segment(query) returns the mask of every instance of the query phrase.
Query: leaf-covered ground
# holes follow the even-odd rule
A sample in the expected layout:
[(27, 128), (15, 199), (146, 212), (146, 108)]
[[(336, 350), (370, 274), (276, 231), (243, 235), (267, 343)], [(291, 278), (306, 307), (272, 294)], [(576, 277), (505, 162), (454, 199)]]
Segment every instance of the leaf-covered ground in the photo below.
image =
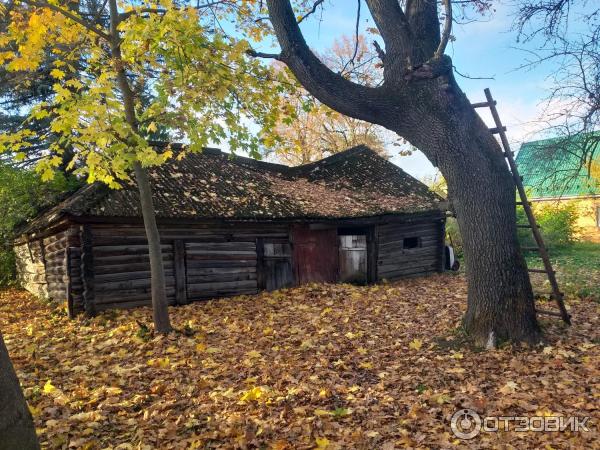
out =
[[(43, 445), (48, 448), (271, 448), (275, 449), (310, 448), (389, 449), (398, 448), (446, 448), (454, 446), (517, 448), (598, 448), (600, 343), (599, 303), (573, 299), (570, 304), (575, 326), (565, 330), (556, 319), (544, 321), (547, 343), (537, 349), (505, 347), (494, 351), (480, 351), (457, 345), (462, 335), (457, 330), (465, 304), (465, 283), (461, 276), (441, 275), (369, 287), (342, 285), (314, 285), (272, 293), (200, 303), (170, 309), (172, 320), (179, 332), (167, 337), (154, 337), (143, 325), (151, 322), (148, 308), (103, 314), (93, 319), (69, 320), (60, 309), (36, 300), (22, 291), (11, 290), (0, 292), (0, 325), (30, 405)], [(571, 415), (592, 417), (590, 433), (544, 433), (538, 432), (483, 433), (469, 441), (458, 441), (451, 433), (449, 418), (456, 409), (469, 407), (484, 415)]]

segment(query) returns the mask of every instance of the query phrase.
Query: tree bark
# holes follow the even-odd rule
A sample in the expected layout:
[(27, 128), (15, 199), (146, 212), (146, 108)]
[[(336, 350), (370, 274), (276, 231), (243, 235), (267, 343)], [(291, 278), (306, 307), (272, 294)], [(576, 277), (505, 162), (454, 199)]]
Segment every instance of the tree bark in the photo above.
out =
[(413, 105), (419, 112), (413, 117), (411, 126), (403, 125), (403, 136), (420, 149), (441, 171), (448, 183), (448, 196), (452, 201), (463, 240), (463, 246), (467, 270), (468, 296), (467, 311), (463, 320), (464, 328), (477, 344), (488, 347), (507, 340), (535, 343), (539, 341), (540, 331), (536, 317), (532, 291), (526, 264), (519, 247), (516, 224), (515, 187), (500, 146), (471, 106), (469, 101), (450, 76), (447, 84), (440, 80), (428, 87), (428, 93), (419, 92), (419, 98), (429, 97), (421, 106)]
[[(147, 171), (139, 161), (135, 161), (133, 167), (140, 197), (140, 203), (148, 244), (151, 274), (151, 289), (153, 312), (153, 318), (155, 329), (158, 333), (167, 333), (172, 330), (168, 312), (168, 305), (166, 293), (166, 285), (160, 239), (152, 197), (152, 192)], [(138, 124), (135, 112), (135, 96), (128, 81), (121, 55), (119, 31), (118, 32), (119, 14), (116, 0), (109, 0), (110, 20), (110, 35), (111, 55), (114, 59), (119, 87), (122, 95), (126, 119), (133, 131), (138, 132)]]
[(0, 334), (0, 450), (36, 450), (40, 448), (32, 418), (20, 386), (19, 381), (13, 367), (1, 333)]
[(134, 164), (134, 171), (140, 196), (140, 200), (146, 234), (148, 242), (151, 274), (151, 287), (153, 311), (153, 318), (155, 329), (158, 333), (169, 333), (172, 329), (168, 312), (168, 304), (166, 294), (166, 285), (159, 232), (156, 220), (152, 197), (152, 194), (147, 172), (137, 160)]
[(384, 66), (384, 83), (381, 87), (368, 89), (346, 80), (324, 67), (308, 47), (299, 29), (289, 0), (267, 0), (270, 18), (282, 49), (280, 59), (285, 62), (305, 88), (323, 103), (344, 114), (384, 126), (406, 139), (422, 151), (434, 165), (439, 168), (446, 179), (462, 236), (467, 269), (468, 303), (463, 326), (477, 344), (492, 346), (503, 340), (538, 342), (540, 335), (528, 273), (517, 239), (514, 185), (499, 145), (457, 84), (452, 74), (452, 62), (448, 56), (433, 56), (440, 43), (439, 23), (430, 18), (437, 13), (437, 1), (409, 0), (407, 19), (396, 0), (367, 0), (370, 11), (385, 43), (385, 52), (381, 52)]

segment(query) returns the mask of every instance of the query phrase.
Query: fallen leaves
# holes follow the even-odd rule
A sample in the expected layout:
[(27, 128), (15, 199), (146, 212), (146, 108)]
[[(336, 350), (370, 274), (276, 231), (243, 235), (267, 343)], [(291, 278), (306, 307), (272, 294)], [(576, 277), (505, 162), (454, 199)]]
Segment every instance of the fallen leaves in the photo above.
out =
[[(444, 275), (366, 287), (343, 285), (312, 285), (270, 293), (197, 303), (170, 309), (172, 322), (181, 332), (162, 337), (151, 334), (150, 309), (106, 312), (93, 319), (68, 320), (63, 311), (17, 290), (0, 292), (0, 325), (45, 448), (127, 449), (184, 448), (348, 449), (449, 448), (457, 445), (478, 447), (593, 448), (597, 440), (600, 352), (598, 303), (581, 301), (570, 305), (575, 325), (564, 330), (558, 320), (544, 320), (547, 339), (545, 348), (505, 348), (484, 352), (455, 346), (456, 330), (466, 303), (464, 281), (460, 276)], [(449, 418), (458, 408), (472, 408), (484, 415), (534, 415), (538, 412), (565, 415), (592, 416), (593, 433), (484, 433), (470, 441), (457, 441), (450, 431)]]

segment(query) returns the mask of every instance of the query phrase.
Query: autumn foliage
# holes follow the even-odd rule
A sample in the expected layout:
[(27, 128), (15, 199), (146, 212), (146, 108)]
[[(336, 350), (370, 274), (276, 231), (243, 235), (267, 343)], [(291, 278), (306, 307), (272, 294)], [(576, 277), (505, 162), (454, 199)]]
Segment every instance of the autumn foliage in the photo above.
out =
[[(462, 276), (443, 275), (367, 287), (344, 285), (311, 285), (272, 293), (195, 303), (169, 310), (176, 333), (166, 336), (153, 335), (147, 309), (106, 312), (93, 319), (69, 320), (62, 309), (37, 300), (19, 290), (2, 291), (0, 299), (0, 325), (32, 412), (44, 448), (273, 448), (347, 448), (366, 449), (475, 447), (562, 448), (593, 448), (598, 440), (598, 371), (600, 360), (598, 304), (587, 300), (569, 299), (575, 325), (565, 330), (556, 318), (545, 321), (547, 343), (537, 348), (505, 346), (485, 353), (464, 345), (458, 328), (465, 304), (466, 288)], [(483, 415), (571, 415), (592, 417), (590, 433), (484, 433), (470, 441), (459, 441), (452, 435), (448, 421), (454, 410), (471, 407)]]

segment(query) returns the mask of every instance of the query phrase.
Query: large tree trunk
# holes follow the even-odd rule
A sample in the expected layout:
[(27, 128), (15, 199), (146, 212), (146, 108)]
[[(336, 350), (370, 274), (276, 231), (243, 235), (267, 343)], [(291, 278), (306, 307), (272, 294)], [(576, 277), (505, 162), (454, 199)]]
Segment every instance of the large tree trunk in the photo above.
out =
[(20, 387), (18, 379), (11, 362), (1, 332), (0, 335), (0, 450), (30, 450), (39, 449), (39, 446), (35, 429), (27, 404)]
[(410, 125), (402, 127), (402, 134), (420, 149), (441, 171), (448, 183), (448, 193), (462, 234), (468, 284), (468, 308), (463, 322), (465, 329), (479, 345), (491, 346), (505, 340), (537, 342), (541, 332), (537, 323), (532, 291), (526, 264), (519, 247), (517, 236), (515, 200), (515, 187), (500, 146), (452, 79), (449, 84), (440, 89), (440, 85), (426, 86), (428, 102), (415, 107), (418, 111)]
[(350, 81), (324, 66), (306, 44), (289, 0), (267, 0), (270, 18), (281, 47), (279, 59), (285, 62), (303, 86), (323, 103), (343, 114), (388, 128), (418, 147), (445, 176), (463, 239), (468, 279), (468, 305), (463, 326), (477, 343), (491, 347), (501, 340), (537, 342), (540, 336), (527, 269), (517, 241), (514, 186), (500, 147), (455, 81), (452, 62), (443, 52), (450, 34), (451, 18), (447, 11), (442, 39), (439, 28), (437, 1), (414, 0), (407, 3), (406, 14), (398, 0), (365, 0), (385, 45), (385, 50), (377, 49), (384, 68), (384, 84), (377, 87), (364, 86)]

